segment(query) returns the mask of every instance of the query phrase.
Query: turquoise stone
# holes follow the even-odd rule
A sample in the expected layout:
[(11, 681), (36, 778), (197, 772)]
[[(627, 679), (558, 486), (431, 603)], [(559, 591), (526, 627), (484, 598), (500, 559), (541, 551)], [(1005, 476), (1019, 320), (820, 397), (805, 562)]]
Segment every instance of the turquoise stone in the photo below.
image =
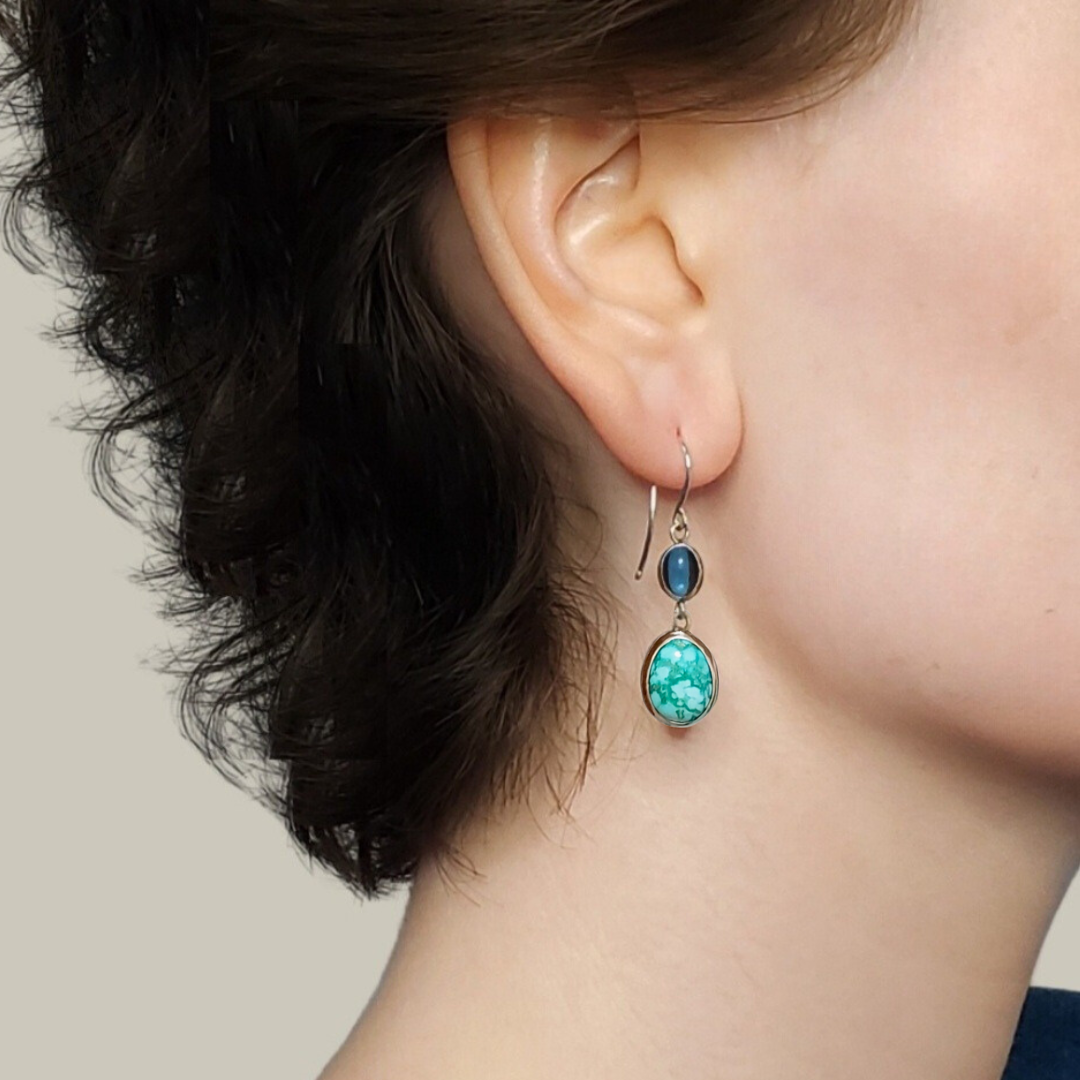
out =
[(646, 677), (649, 698), (654, 710), (666, 723), (676, 726), (690, 726), (706, 713), (711, 705), (715, 689), (712, 670), (708, 659), (701, 647), (688, 636), (676, 636), (666, 641), (658, 650), (649, 665)]

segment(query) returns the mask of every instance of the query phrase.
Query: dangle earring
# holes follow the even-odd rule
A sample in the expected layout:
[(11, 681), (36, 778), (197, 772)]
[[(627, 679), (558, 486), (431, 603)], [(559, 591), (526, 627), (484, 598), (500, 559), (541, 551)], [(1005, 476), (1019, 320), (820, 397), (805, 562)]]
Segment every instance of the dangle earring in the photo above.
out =
[[(648, 650), (641, 671), (641, 691), (646, 706), (657, 719), (670, 726), (682, 728), (695, 724), (711, 709), (716, 693), (717, 669), (709, 649), (689, 631), (689, 619), (685, 605), (700, 589), (704, 574), (703, 564), (696, 550), (686, 542), (690, 525), (683, 507), (690, 487), (691, 458), (685, 443), (680, 439), (685, 469), (685, 480), (674, 511), (669, 532), (672, 543), (661, 555), (658, 566), (659, 583), (664, 592), (675, 601), (673, 627), (655, 640)], [(648, 528), (644, 548), (634, 579), (641, 579), (650, 546), (657, 501), (657, 486), (651, 485)]]

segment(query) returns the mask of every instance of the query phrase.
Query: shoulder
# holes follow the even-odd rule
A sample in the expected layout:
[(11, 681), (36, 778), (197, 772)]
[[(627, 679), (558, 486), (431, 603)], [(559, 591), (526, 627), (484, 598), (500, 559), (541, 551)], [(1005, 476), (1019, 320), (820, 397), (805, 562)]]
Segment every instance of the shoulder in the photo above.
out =
[(1028, 991), (1022, 1008), (1003, 1080), (1076, 1080), (1080, 1075), (1080, 992), (1049, 987), (1031, 986)]

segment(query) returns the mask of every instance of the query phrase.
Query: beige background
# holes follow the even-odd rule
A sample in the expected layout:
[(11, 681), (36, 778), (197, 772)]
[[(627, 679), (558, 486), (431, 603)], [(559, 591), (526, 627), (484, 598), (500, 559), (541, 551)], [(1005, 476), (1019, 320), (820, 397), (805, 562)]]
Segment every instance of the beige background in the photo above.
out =
[[(0, 1076), (28, 1080), (80, 1077), (84, 1080), (312, 1080), (363, 1008), (390, 950), (405, 896), (363, 906), (329, 878), (307, 868), (271, 815), (222, 781), (177, 733), (171, 683), (149, 667), (152, 652), (173, 634), (156, 616), (153, 598), (127, 579), (146, 553), (141, 537), (94, 499), (83, 475), (86, 441), (54, 419), (72, 400), (94, 394), (73, 372), (74, 356), (39, 336), (60, 308), (53, 283), (32, 277), (6, 254), (0, 257), (0, 335), (4, 359), (2, 408), (4, 529), (3, 533), (5, 697), (2, 809), (4, 862)], [(1033, 982), (1080, 990), (1080, 879), (1049, 933)]]

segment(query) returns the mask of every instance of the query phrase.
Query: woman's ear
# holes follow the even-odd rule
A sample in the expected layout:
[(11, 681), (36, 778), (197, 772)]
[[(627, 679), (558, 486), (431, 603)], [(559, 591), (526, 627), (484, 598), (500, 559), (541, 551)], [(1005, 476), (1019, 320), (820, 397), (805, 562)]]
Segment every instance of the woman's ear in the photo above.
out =
[(711, 268), (719, 264), (712, 240), (719, 242), (722, 198), (694, 162), (692, 126), (561, 118), (468, 118), (448, 126), (448, 155), (457, 192), (487, 272), (510, 313), (546, 368), (589, 420), (606, 446), (631, 473), (666, 488), (679, 489), (684, 479), (680, 434), (692, 454), (694, 486), (712, 481), (730, 465), (742, 437), (741, 410)]

